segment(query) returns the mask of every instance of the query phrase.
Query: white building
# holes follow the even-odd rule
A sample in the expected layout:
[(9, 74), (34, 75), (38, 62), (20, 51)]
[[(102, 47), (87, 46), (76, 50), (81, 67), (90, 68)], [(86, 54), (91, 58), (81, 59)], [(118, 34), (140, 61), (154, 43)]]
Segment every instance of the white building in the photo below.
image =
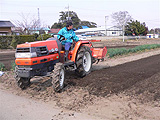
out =
[(112, 36), (118, 36), (122, 35), (122, 29), (115, 26), (111, 27), (107, 27), (106, 31), (105, 28), (105, 27), (90, 28), (76, 30), (75, 33), (78, 34), (82, 34), (88, 36), (105, 36), (103, 35)]
[(158, 38), (160, 36), (157, 34), (147, 34), (146, 37), (149, 38)]

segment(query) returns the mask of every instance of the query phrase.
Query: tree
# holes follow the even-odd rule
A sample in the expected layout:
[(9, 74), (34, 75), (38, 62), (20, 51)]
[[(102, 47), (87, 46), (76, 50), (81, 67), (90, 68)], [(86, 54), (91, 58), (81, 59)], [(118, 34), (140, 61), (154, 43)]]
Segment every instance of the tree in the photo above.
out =
[(141, 23), (140, 22), (136, 20), (137, 21), (130, 20), (130, 23), (129, 21), (125, 27), (126, 31), (125, 32), (126, 35), (134, 35), (132, 34), (137, 35), (146, 35), (148, 32), (148, 28), (146, 26), (145, 22)]
[(148, 32), (151, 34), (160, 34), (160, 28), (154, 28), (156, 29), (152, 29)]
[(87, 21), (81, 21), (80, 27), (81, 26), (88, 26), (90, 28), (96, 27), (98, 25), (96, 23)]
[(121, 28), (127, 24), (127, 21), (128, 23), (131, 19), (132, 21), (132, 18), (127, 11), (118, 11), (120, 12), (116, 12), (111, 15), (114, 23), (116, 24), (116, 26)]
[(36, 18), (33, 16), (31, 18), (30, 14), (25, 15), (23, 13), (19, 14), (21, 16), (22, 20), (21, 22), (20, 20), (14, 21), (16, 25), (17, 26), (22, 28), (24, 30), (20, 32), (23, 32), (20, 34), (26, 34), (30, 35), (31, 34), (31, 30), (35, 30), (36, 28), (40, 27), (40, 21)]
[(69, 11), (69, 18), (68, 15), (68, 11), (66, 12), (61, 11), (60, 14), (59, 22), (58, 23), (54, 23), (51, 28), (53, 28), (58, 29), (59, 27), (59, 29), (65, 27), (66, 26), (66, 22), (69, 20), (72, 20), (73, 23), (75, 28), (78, 29), (79, 28), (80, 20), (78, 17), (79, 16), (75, 13), (77, 12), (72, 11)]
[(74, 27), (74, 28), (79, 29), (77, 28), (82, 28), (83, 25), (85, 25), (89, 27), (95, 27), (98, 25), (96, 23), (87, 21), (81, 21), (78, 16), (76, 12), (72, 11), (69, 11), (69, 18), (68, 15), (68, 11), (66, 12), (61, 11), (60, 13), (60, 17), (58, 23), (57, 22), (53, 24), (51, 28), (54, 29), (52, 28), (59, 29), (60, 29), (66, 26), (66, 21), (71, 20), (72, 20)]
[(155, 28), (155, 34), (160, 34), (160, 28)]
[(124, 29), (123, 30), (123, 43), (124, 41), (124, 36), (125, 26), (129, 20), (130, 21), (132, 19), (128, 12), (126, 11), (118, 11), (120, 12), (116, 12), (111, 15), (114, 23), (116, 23), (117, 27)]
[(51, 27), (51, 29), (55, 28), (53, 29), (58, 29), (63, 28), (63, 24), (61, 23), (60, 23), (55, 22)]

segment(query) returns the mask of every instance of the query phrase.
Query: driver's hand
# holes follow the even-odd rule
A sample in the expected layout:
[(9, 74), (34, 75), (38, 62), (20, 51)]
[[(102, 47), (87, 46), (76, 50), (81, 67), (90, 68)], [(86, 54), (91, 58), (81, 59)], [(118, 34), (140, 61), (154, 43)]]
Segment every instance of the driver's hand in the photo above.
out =
[(63, 37), (62, 40), (65, 40), (65, 37)]
[(76, 44), (76, 41), (74, 41), (74, 44)]

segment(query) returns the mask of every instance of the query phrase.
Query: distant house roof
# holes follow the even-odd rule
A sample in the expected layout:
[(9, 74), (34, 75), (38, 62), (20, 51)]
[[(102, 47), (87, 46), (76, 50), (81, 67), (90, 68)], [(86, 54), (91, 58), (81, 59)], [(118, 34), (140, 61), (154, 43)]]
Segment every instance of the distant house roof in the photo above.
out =
[(24, 30), (20, 27), (15, 27), (13, 28), (12, 29), (13, 32), (18, 32)]
[[(105, 27), (96, 27), (92, 28), (80, 29), (75, 31), (76, 33), (87, 32), (91, 32), (95, 31), (93, 32), (98, 31), (105, 31)], [(107, 28), (107, 31), (121, 31), (122, 29), (115, 26), (111, 27), (112, 26), (107, 26), (106, 30)]]
[(60, 29), (51, 29), (49, 33), (58, 33)]
[(0, 19), (0, 27), (14, 27), (14, 25), (9, 21), (1, 21)]
[(88, 26), (82, 26), (82, 29), (90, 28)]
[(51, 30), (48, 28), (42, 27), (44, 28), (29, 28), (29, 30), (38, 31), (42, 30), (47, 31)]

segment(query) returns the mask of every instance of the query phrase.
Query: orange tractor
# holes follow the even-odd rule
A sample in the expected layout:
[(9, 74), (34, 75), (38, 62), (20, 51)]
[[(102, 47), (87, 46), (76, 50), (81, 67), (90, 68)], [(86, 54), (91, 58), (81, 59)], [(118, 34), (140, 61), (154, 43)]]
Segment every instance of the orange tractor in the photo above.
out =
[(92, 44), (92, 42), (97, 42), (100, 40), (80, 40), (72, 45), (70, 52), (69, 50), (68, 58), (71, 62), (65, 62), (65, 58), (64, 56), (65, 52), (60, 40), (59, 40), (55, 38), (50, 38), (44, 41), (40, 41), (27, 43), (27, 42), (23, 44), (17, 45), (15, 56), (16, 57), (15, 64), (16, 62), (15, 73), (15, 78), (19, 87), (22, 89), (26, 88), (30, 83), (31, 78), (35, 77), (36, 76), (50, 76), (52, 80), (53, 87), (56, 92), (60, 92), (63, 89), (64, 85), (65, 75), (65, 71), (69, 70), (74, 71), (79, 77), (83, 77), (90, 73), (92, 68), (92, 64), (104, 58), (107, 52), (107, 48), (106, 47), (98, 48), (94, 48)]

